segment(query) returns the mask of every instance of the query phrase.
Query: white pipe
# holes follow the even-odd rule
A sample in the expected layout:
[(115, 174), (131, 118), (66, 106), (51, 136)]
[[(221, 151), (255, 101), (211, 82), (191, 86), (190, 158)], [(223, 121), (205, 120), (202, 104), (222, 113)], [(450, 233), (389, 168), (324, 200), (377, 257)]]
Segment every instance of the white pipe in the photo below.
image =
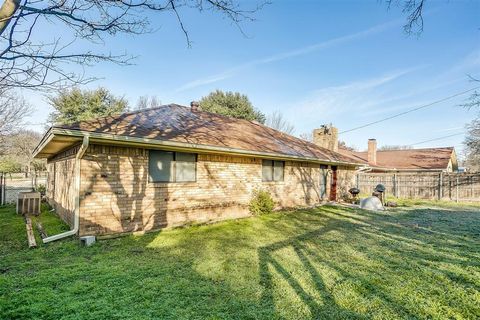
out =
[(75, 160), (76, 158), (75, 165), (75, 190), (74, 188), (75, 196), (74, 221), (74, 226), (72, 230), (59, 234), (48, 237), (43, 239), (43, 243), (46, 243), (61, 239), (69, 236), (76, 235), (79, 229), (80, 219), (80, 191), (81, 169), (81, 159), (83, 156), (89, 145), (89, 135), (84, 135), (82, 144), (79, 150), (76, 155)]
[(361, 167), (354, 172), (356, 173), (370, 172), (370, 171), (374, 168), (363, 166), (365, 167)]

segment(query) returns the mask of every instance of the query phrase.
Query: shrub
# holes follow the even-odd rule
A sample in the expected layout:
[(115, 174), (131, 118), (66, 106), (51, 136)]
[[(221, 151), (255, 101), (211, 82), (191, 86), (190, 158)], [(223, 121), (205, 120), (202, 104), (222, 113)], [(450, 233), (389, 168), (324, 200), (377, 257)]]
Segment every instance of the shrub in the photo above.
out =
[(39, 184), (35, 187), (35, 191), (40, 193), (43, 197), (46, 193), (46, 186), (43, 184)]
[(249, 208), (250, 212), (254, 215), (258, 215), (267, 214), (272, 212), (274, 207), (274, 202), (269, 192), (268, 191), (257, 189), (259, 190), (254, 190), (253, 195), (251, 201), (250, 199)]

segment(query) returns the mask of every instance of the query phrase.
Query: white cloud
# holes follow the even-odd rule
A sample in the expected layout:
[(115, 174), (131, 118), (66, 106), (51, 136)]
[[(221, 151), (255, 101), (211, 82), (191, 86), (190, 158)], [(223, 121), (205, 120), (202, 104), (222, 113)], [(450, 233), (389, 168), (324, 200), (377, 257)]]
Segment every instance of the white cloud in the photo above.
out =
[(304, 55), (331, 47), (355, 40), (374, 34), (379, 33), (391, 27), (399, 24), (398, 19), (390, 22), (378, 25), (362, 31), (325, 41), (312, 45), (272, 55), (264, 58), (253, 60), (213, 75), (191, 81), (183, 85), (175, 91), (179, 92), (195, 88), (201, 86), (221, 81), (234, 76), (243, 70), (260, 65), (271, 63), (295, 57)]
[(325, 122), (332, 122), (340, 115), (353, 112), (357, 113), (362, 112), (376, 106), (400, 99), (404, 96), (393, 96), (390, 91), (383, 88), (382, 87), (404, 75), (412, 72), (418, 69), (418, 67), (406, 69), (392, 72), (372, 78), (356, 81), (345, 85), (328, 87), (313, 91), (304, 100), (290, 104), (295, 107), (289, 109), (286, 113), (295, 120), (295, 123), (307, 123), (321, 120)]

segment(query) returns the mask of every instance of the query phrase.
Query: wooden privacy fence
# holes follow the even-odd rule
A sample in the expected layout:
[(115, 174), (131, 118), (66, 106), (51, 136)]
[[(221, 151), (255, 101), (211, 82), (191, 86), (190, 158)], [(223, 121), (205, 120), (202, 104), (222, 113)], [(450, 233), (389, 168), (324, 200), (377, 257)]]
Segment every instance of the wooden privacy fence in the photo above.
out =
[(356, 177), (356, 186), (364, 193), (370, 194), (377, 184), (383, 184), (386, 188), (387, 195), (394, 196), (398, 198), (425, 199), (450, 200), (457, 201), (480, 201), (480, 173), (445, 173), (359, 173)]

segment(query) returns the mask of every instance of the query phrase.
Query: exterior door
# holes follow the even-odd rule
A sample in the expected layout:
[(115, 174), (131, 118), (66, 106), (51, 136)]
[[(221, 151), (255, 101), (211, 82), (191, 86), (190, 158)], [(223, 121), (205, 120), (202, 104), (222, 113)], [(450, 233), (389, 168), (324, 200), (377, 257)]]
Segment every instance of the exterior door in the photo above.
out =
[(329, 200), (332, 201), (336, 201), (337, 197), (337, 166), (332, 166), (331, 168), (332, 172), (331, 187), (330, 191), (330, 195)]

